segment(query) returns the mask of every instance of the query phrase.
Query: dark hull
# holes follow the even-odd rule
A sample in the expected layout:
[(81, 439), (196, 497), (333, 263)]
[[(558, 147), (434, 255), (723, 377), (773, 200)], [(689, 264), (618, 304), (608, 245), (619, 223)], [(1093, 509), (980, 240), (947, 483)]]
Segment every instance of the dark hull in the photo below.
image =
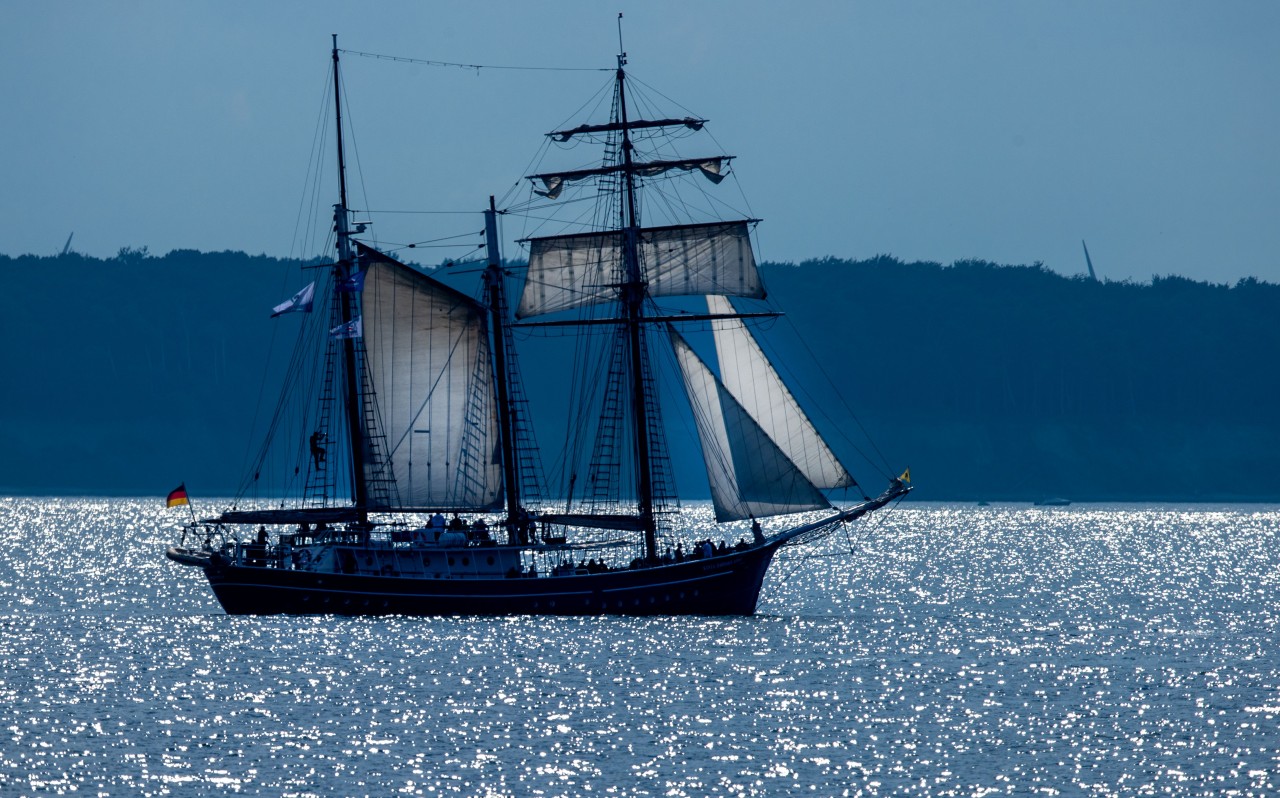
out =
[(206, 567), (205, 574), (227, 614), (450, 615), (751, 615), (755, 610), (762, 580), (778, 545), (772, 542), (746, 550), (674, 564), (594, 574), (507, 578), (465, 578), (443, 579), (367, 576), (230, 565)]

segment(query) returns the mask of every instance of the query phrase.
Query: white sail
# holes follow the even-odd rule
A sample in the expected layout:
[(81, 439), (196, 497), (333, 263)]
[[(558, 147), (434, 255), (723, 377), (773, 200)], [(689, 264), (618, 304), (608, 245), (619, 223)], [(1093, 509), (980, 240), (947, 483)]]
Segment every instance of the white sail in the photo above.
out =
[(708, 474), (717, 522), (723, 522), (829, 508), (830, 504), (715, 377), (682, 337), (672, 329), (670, 333), (695, 417)]
[[(637, 251), (644, 281), (651, 296), (718, 294), (762, 298), (765, 292), (751, 247), (748, 221), (643, 228), (637, 231)], [(556, 312), (585, 305), (615, 300), (625, 272), (622, 261), (625, 230), (532, 239), (527, 277), (516, 315), (521, 318)]]
[(502, 483), (501, 464), (494, 455), (499, 439), (491, 381), (491, 359), (484, 308), (467, 296), (373, 250), (361, 247), (361, 263), (368, 268), (362, 297), (363, 329), (369, 372), (400, 504), (405, 507), (486, 508), (498, 502)]
[[(856, 483), (819, 434), (741, 320), (730, 319), (715, 321), (714, 334), (721, 381), (730, 393), (809, 480), (820, 489), (842, 488)], [(708, 294), (706, 298), (710, 314), (734, 314), (735, 310), (727, 298)]]

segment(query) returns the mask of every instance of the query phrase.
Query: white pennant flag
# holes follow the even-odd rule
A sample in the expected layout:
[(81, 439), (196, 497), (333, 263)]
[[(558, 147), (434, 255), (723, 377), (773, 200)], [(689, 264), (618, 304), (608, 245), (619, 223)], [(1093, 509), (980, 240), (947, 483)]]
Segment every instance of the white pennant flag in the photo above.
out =
[(314, 298), (315, 282), (313, 281), (295, 294), (288, 300), (274, 307), (272, 315), (273, 318), (282, 314), (290, 312), (311, 312)]

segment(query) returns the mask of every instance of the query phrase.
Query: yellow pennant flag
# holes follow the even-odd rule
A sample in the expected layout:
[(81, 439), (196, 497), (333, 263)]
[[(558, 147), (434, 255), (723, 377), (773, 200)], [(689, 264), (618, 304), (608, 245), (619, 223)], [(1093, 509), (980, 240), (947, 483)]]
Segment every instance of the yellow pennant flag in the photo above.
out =
[(909, 466), (900, 476), (899, 478), (902, 482), (909, 483), (911, 482), (910, 469)]

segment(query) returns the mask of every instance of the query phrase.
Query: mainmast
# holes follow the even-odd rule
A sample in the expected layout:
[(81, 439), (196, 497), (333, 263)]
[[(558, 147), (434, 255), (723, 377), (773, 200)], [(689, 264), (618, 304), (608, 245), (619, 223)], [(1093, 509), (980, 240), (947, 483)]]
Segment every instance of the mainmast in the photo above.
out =
[(625, 93), (626, 52), (620, 52), (616, 74), (622, 142), (624, 187), (623, 254), (625, 277), (621, 293), (621, 302), (624, 309), (629, 344), (632, 397), (632, 419), (637, 458), (637, 481), (638, 511), (644, 534), (646, 558), (651, 561), (657, 557), (656, 522), (654, 515), (648, 416), (648, 399), (644, 374), (645, 352), (643, 348), (641, 328), (646, 287), (641, 272), (637, 247), (638, 227), (635, 193), (635, 171), (632, 142), (630, 138)]
[[(344, 380), (345, 406), (351, 455), (353, 498), (361, 523), (367, 520), (365, 509), (368, 505), (367, 487), (365, 481), (365, 437), (362, 425), (361, 402), (356, 359), (357, 355), (355, 339), (346, 335), (342, 340), (343, 350), (342, 371)], [(336, 34), (333, 34), (332, 57), (340, 202), (334, 206), (334, 227), (338, 259), (333, 270), (336, 285), (340, 285), (352, 275), (354, 270), (348, 215), (339, 69), (339, 53), (336, 43)], [(359, 301), (359, 293), (338, 292), (338, 298), (341, 324), (345, 327), (353, 320), (353, 304)]]
[(521, 510), (520, 486), (516, 473), (516, 457), (511, 402), (508, 386), (507, 359), (504, 326), (504, 280), (499, 249), (494, 198), (489, 196), (489, 209), (485, 211), (486, 243), (489, 263), (483, 274), (489, 296), (490, 318), (492, 325), (494, 356), (495, 390), (498, 413), (507, 514), (508, 542), (514, 544), (525, 542), (519, 539), (523, 529), (517, 529)]

